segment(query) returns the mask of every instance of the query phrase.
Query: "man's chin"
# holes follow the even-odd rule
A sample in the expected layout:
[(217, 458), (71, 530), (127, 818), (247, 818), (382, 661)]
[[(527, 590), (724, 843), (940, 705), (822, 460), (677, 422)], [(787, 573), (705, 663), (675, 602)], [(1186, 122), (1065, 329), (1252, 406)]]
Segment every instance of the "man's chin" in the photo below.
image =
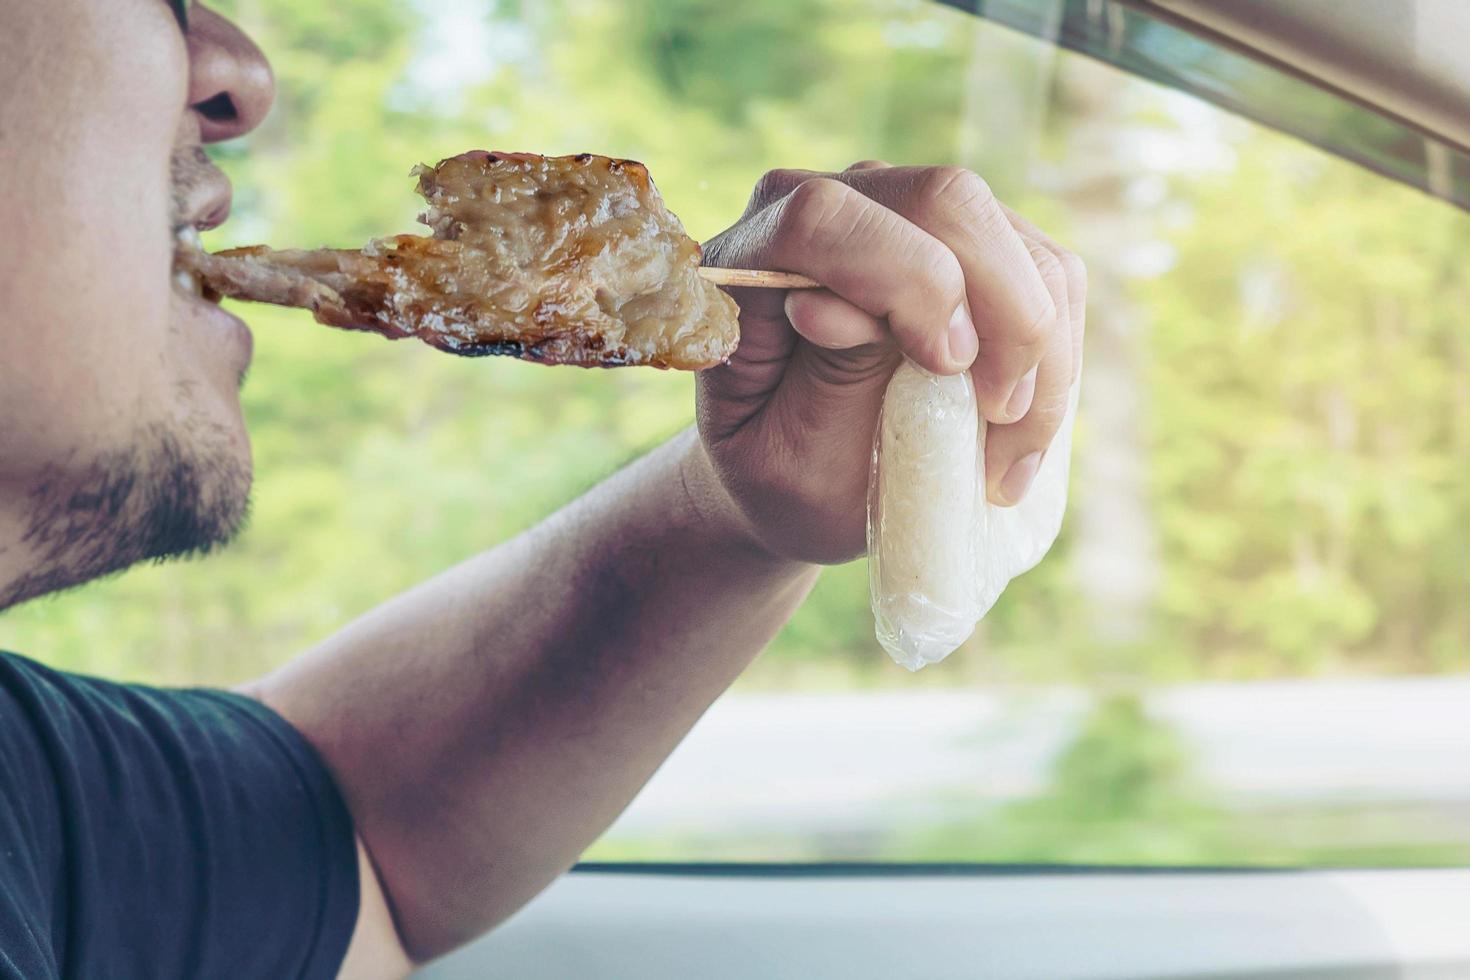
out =
[(231, 541), (242, 528), (248, 515), (251, 478), (249, 466), (238, 459), (229, 443), (202, 446), (196, 440), (186, 448), (178, 439), (166, 437), (159, 439), (154, 459), (145, 478), (147, 503), (138, 523), (138, 531), (144, 535), (142, 559), (164, 559), (205, 554)]
[(113, 574), (144, 561), (160, 561), (204, 555), (234, 540), (247, 521), (251, 475), (248, 457), (242, 461), (228, 439), (219, 442), (195, 438), (186, 443), (179, 434), (153, 428), (128, 451), (103, 455), (84, 467), (51, 468), (30, 492), (31, 513), (21, 545), (32, 555), (26, 569), (11, 583), (0, 582), (0, 609)]

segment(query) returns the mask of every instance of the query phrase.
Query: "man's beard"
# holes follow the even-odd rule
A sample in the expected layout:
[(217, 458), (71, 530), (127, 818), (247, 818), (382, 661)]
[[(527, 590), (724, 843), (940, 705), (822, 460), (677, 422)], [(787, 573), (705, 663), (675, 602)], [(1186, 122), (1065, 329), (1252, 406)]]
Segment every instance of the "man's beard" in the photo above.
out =
[[(77, 586), (144, 561), (203, 555), (230, 541), (246, 521), (251, 476), (248, 452), (241, 454), (231, 433), (191, 406), (193, 384), (180, 383), (174, 408), (181, 409), (182, 423), (141, 425), (125, 449), (103, 453), (89, 460), (74, 453), (43, 469), (28, 489), (25, 534), (14, 545), (28, 557), (28, 567), (17, 580), (0, 584), (0, 610), (39, 596)], [(171, 232), (186, 222), (191, 195), (213, 164), (186, 126), (185, 139), (175, 146), (171, 159), (172, 205), (168, 227)]]
[(31, 518), (19, 545), (33, 554), (29, 570), (0, 591), (0, 610), (38, 596), (83, 584), (140, 562), (206, 554), (231, 540), (246, 521), (250, 480), (249, 468), (234, 455), (224, 434), (216, 431), (176, 433), (156, 426), (146, 430), (128, 450), (102, 456), (80, 469), (74, 466), (48, 468), (30, 492)]

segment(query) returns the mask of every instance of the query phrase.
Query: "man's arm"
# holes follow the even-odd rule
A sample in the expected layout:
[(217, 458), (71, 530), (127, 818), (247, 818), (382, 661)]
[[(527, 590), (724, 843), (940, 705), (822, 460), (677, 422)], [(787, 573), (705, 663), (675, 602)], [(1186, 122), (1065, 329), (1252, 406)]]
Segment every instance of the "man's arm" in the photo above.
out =
[(700, 438), (687, 432), (529, 532), (390, 603), (262, 684), (258, 692), (316, 743), (335, 773), (377, 870), (364, 875), (363, 909), (343, 976), (361, 980), (391, 975), (394, 942), (385, 915), (391, 905), (403, 947), (416, 960), (442, 953), (506, 917), (568, 865), (608, 825), (698, 717), (793, 612), (815, 579), (815, 564), (850, 560), (863, 554), (867, 474), (883, 391), (902, 355), (937, 373), (972, 372), (987, 431), (986, 466), (990, 499), (1005, 505), (1019, 501), (1063, 418), (1082, 348), (1085, 273), (1077, 259), (999, 203), (976, 174), (950, 167), (895, 168), (868, 160), (843, 172), (773, 171), (761, 180), (743, 219), (707, 245), (706, 258), (724, 266), (799, 271), (826, 286), (818, 291), (738, 290), (742, 341), (729, 363), (700, 373), (696, 386)]
[[(743, 517), (713, 475), (700, 441), (690, 430), (615, 476), (533, 529), (378, 608), (251, 690), (313, 741), (338, 779), (378, 875), (364, 878), (364, 915), (373, 916), (373, 891), (380, 882), (406, 952), (417, 962), (445, 952), (505, 918), (566, 868), (609, 825), (702, 713), (782, 626), (816, 580), (815, 566), (772, 558), (755, 543)], [(383, 941), (366, 922), (360, 923), (354, 946)]]

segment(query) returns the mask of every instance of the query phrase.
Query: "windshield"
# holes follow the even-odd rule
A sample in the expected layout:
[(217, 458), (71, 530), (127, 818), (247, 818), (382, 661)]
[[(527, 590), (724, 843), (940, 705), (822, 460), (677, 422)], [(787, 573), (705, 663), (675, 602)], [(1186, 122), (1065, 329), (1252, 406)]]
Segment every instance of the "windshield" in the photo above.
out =
[[(1470, 546), (1470, 490), (1459, 476), (1470, 453), (1469, 218), (1434, 198), (1186, 95), (951, 7), (908, 0), (801, 0), (483, 3), (466, 0), (344, 0), (325, 6), (273, 0), (218, 3), (261, 41), (279, 73), (280, 106), (256, 136), (220, 151), (237, 189), (237, 217), (208, 244), (354, 245), (414, 221), (411, 166), (477, 147), (561, 153), (592, 151), (643, 160), (693, 235), (707, 239), (739, 216), (755, 179), (772, 166), (840, 169), (858, 159), (963, 164), (1086, 259), (1091, 279), (1087, 351), (1067, 522), (1051, 557), (1012, 585), (964, 649), (915, 676), (892, 665), (874, 642), (863, 563), (830, 569), (797, 617), (587, 856), (593, 860), (994, 862), (1171, 865), (1441, 865), (1470, 863)], [(253, 520), (240, 545), (204, 564), (152, 568), (5, 614), (0, 648), (42, 651), (57, 665), (159, 682), (237, 682), (285, 660), (383, 599), (526, 527), (692, 420), (692, 378), (675, 372), (562, 370), (503, 360), (468, 361), (315, 327), (306, 314), (252, 307), (257, 362), (244, 395), (258, 465)]]

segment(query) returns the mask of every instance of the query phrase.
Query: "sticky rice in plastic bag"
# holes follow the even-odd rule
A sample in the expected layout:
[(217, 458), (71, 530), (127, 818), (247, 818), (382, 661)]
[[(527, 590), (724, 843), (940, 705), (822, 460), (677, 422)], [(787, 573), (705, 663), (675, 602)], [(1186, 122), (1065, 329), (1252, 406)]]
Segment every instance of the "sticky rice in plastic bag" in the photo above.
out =
[(1080, 387), (1074, 382), (1066, 415), (1025, 498), (1013, 508), (992, 506), (985, 497), (984, 448), (986, 422), (980, 420), (970, 373), (939, 377), (905, 358), (888, 385), (875, 440), (869, 486), (868, 529), (870, 599), (878, 641), (896, 662), (912, 671), (943, 659), (966, 640), (1012, 579), (1035, 566), (1057, 540), (1065, 510), (1073, 424)]

